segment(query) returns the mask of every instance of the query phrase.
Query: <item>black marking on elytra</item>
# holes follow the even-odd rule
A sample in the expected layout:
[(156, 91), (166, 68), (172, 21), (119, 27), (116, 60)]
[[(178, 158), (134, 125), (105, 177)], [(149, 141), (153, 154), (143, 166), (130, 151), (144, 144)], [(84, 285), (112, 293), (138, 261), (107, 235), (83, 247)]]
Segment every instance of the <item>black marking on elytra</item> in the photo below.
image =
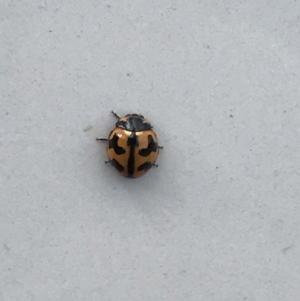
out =
[(114, 150), (117, 155), (121, 155), (125, 153), (127, 151), (124, 148), (119, 146), (118, 143), (119, 138), (117, 134), (114, 134), (113, 139), (112, 137), (109, 141), (109, 149), (113, 148)]
[(115, 159), (114, 159), (110, 161), (111, 165), (115, 167), (119, 172), (123, 172), (124, 170), (124, 166), (123, 166)]
[(153, 164), (149, 162), (145, 162), (147, 163), (144, 163), (137, 168), (139, 172), (140, 171), (145, 171), (145, 172), (152, 168)]
[(147, 148), (145, 149), (143, 149), (139, 150), (139, 154), (144, 157), (145, 157), (149, 156), (152, 151), (151, 149)]
[(135, 147), (139, 145), (138, 137), (135, 132), (132, 132), (130, 136), (129, 136), (127, 141), (127, 145), (131, 147)]
[(140, 115), (136, 114), (131, 114), (127, 117), (126, 121), (122, 120), (121, 120), (116, 123), (116, 127), (119, 127), (124, 129), (128, 131), (137, 132), (148, 130), (151, 130), (152, 127), (150, 123), (146, 122), (144, 122), (144, 118)]
[(135, 160), (134, 155), (135, 147), (138, 146), (138, 138), (135, 132), (132, 132), (128, 139), (127, 143), (130, 148), (130, 151), (128, 161), (128, 177), (129, 177), (133, 176), (135, 167)]
[(158, 145), (154, 140), (152, 136), (153, 135), (148, 135), (148, 147), (144, 149), (141, 149), (139, 152), (140, 155), (144, 157), (145, 157), (149, 156), (151, 152), (156, 152), (158, 148)]

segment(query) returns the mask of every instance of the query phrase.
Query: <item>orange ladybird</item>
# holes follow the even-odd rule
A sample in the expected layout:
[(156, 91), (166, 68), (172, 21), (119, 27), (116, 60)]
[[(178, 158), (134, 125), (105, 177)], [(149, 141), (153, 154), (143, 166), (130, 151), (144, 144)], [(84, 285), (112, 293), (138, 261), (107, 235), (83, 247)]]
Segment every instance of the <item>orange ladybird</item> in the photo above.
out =
[(158, 145), (158, 139), (156, 134), (153, 130), (153, 128), (149, 121), (142, 115), (136, 114), (128, 114), (122, 117), (112, 111), (113, 115), (118, 118), (115, 128), (111, 131), (107, 138), (98, 138), (96, 140), (107, 141), (107, 148), (106, 148), (108, 159), (105, 163), (109, 163), (122, 175), (128, 178), (138, 178), (145, 174), (153, 166), (159, 166), (155, 164), (159, 154), (159, 149), (164, 148)]

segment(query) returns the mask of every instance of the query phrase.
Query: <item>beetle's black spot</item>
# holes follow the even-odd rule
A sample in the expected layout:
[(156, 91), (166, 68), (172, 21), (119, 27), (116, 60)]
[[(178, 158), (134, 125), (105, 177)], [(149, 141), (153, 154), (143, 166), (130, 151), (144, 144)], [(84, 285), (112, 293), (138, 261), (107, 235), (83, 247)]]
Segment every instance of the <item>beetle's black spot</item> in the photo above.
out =
[(126, 150), (122, 147), (119, 146), (118, 143), (119, 138), (117, 134), (115, 134), (109, 141), (109, 147), (110, 149), (113, 148), (116, 154), (119, 155), (125, 154)]
[(148, 141), (149, 145), (148, 143), (148, 148), (152, 150), (154, 152), (156, 152), (158, 148), (158, 145), (154, 140), (152, 135), (148, 135)]
[(156, 152), (158, 148), (158, 145), (154, 140), (152, 136), (153, 135), (148, 135), (148, 147), (144, 149), (141, 149), (139, 152), (140, 155), (144, 157), (145, 157), (149, 156), (151, 152)]
[(124, 166), (122, 166), (116, 159), (112, 159), (114, 160), (111, 160), (112, 167), (113, 165), (119, 172), (123, 172), (124, 170)]
[(150, 169), (151, 169), (153, 164), (149, 162), (147, 162), (141, 165), (137, 168), (139, 172), (140, 171), (146, 171)]
[(132, 132), (128, 139), (127, 143), (130, 147), (130, 151), (128, 161), (128, 177), (133, 177), (135, 166), (134, 150), (137, 145), (138, 147), (138, 138), (135, 132)]
[(131, 147), (135, 147), (139, 145), (137, 144), (139, 144), (137, 134), (136, 136), (135, 132), (132, 132), (130, 136), (129, 136), (127, 141), (127, 145)]
[(139, 154), (144, 157), (145, 157), (149, 156), (152, 151), (151, 149), (147, 148), (148, 149), (143, 149), (139, 150)]
[(127, 116), (128, 115), (124, 116), (127, 118), (126, 121), (122, 120), (117, 122), (116, 125), (118, 127), (126, 129), (127, 131), (138, 132), (146, 130), (150, 130), (152, 127), (150, 123), (146, 122), (144, 122), (144, 118), (142, 115), (134, 114), (130, 114)]

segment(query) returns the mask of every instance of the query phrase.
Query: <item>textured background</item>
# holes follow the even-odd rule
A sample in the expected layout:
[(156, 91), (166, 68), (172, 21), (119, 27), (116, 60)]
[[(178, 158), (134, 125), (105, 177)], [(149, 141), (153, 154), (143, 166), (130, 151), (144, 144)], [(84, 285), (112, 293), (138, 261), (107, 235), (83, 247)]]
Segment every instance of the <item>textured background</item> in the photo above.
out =
[[(170, 1), (84, 1), (34, 0), (16, 1), (2, 0), (1, 5), (1, 100), (0, 141), (1, 145), (0, 242), (0, 301), (104, 300), (131, 301), (200, 301), (285, 301), (298, 300), (300, 293), (300, 159), (300, 102), (300, 5), (299, 1), (235, 1)], [(154, 125), (164, 149), (159, 159), (160, 166), (138, 180), (128, 180), (121, 177), (109, 166), (105, 166), (105, 147), (95, 141), (95, 137), (108, 134), (115, 121), (110, 114), (111, 108), (122, 114), (135, 111), (144, 114)]]

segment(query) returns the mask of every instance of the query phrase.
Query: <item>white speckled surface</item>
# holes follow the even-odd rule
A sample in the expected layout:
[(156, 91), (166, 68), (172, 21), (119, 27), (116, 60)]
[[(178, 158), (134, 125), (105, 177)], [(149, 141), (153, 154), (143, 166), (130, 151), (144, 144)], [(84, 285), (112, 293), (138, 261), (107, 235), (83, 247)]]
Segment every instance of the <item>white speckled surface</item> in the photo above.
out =
[[(300, 151), (300, 98), (300, 1), (171, 1), (80, 1), (6, 1), (0, 4), (1, 25), (0, 140), (1, 155), (0, 234), (0, 301), (54, 301), (58, 300), (69, 301), (142, 301), (292, 301), (300, 297)], [(164, 148), (159, 160), (159, 167), (138, 180), (123, 179), (109, 166), (105, 166), (105, 148), (95, 141), (95, 137), (108, 134), (115, 121), (109, 112), (112, 108), (121, 114), (137, 111), (149, 118), (154, 125)]]

